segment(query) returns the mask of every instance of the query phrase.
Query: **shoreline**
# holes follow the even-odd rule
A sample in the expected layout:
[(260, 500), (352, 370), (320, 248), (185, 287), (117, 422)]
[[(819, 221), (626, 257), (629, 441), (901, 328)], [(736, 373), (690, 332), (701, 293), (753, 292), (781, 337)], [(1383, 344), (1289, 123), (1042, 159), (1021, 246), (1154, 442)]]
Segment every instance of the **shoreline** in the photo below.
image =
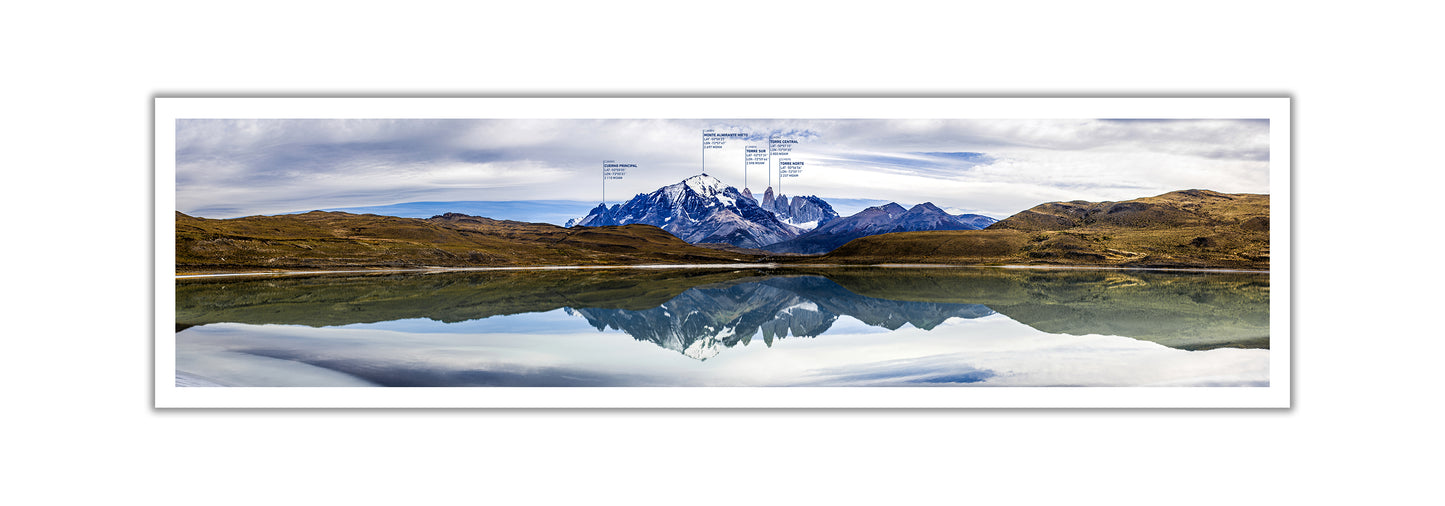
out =
[(794, 264), (762, 263), (732, 263), (728, 264), (655, 264), (633, 265), (569, 265), (547, 266), (473, 267), (439, 267), (297, 271), (267, 271), (220, 273), (198, 273), (176, 274), (175, 280), (226, 277), (264, 276), (291, 276), (345, 274), (433, 273), (505, 271), (550, 270), (648, 269), (701, 269), (714, 268), (723, 269), (756, 268), (770, 269), (785, 268), (986, 268), (1013, 269), (1076, 270), (1102, 270), (1176, 272), (1270, 274), (1270, 270), (1258, 270), (1214, 268), (1156, 267), (1084, 266), (1052, 265), (981, 265), (959, 264)]
[(786, 267), (837, 268), (859, 267), (878, 268), (987, 268), (1010, 269), (1035, 269), (1084, 270), (1132, 270), (1156, 272), (1161, 271), (1196, 272), (1229, 273), (1268, 274), (1270, 270), (1259, 270), (1200, 267), (1196, 268), (1184, 267), (1135, 267), (1113, 266), (1061, 265), (1015, 265), (1011, 264), (995, 265), (963, 264), (813, 264), (787, 264)]
[(433, 273), (458, 272), (537, 270), (578, 270), (601, 269), (672, 269), (705, 268), (775, 268), (779, 264), (771, 263), (730, 263), (728, 264), (654, 264), (632, 265), (576, 265), (485, 267), (435, 267), (346, 270), (284, 271), (266, 271), (227, 273), (208, 273), (176, 274), (175, 279), (240, 276), (279, 276), (329, 274), (411, 273)]

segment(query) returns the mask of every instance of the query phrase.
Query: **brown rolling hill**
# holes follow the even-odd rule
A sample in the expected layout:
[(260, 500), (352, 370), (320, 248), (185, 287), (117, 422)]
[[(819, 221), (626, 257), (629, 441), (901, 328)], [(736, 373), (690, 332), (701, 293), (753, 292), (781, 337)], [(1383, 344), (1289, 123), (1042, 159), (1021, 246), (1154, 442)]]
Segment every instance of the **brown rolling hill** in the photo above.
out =
[(655, 263), (721, 263), (754, 261), (757, 257), (693, 246), (656, 227), (644, 225), (568, 228), (545, 224), (515, 222), (452, 214), (423, 219), (315, 211), (302, 214), (205, 220), (176, 212), (176, 272), (213, 272), (304, 269), (520, 266), (559, 265), (629, 265)]
[(1121, 202), (1057, 202), (1042, 204), (998, 222), (983, 230), (906, 232), (860, 237), (822, 256), (759, 255), (762, 251), (692, 246), (656, 226), (640, 225), (562, 228), (555, 225), (497, 220), (451, 213), (426, 219), (315, 211), (302, 214), (221, 219), (197, 218), (176, 212), (176, 270), (185, 273), (313, 269), (526, 266), (559, 265), (632, 265), (654, 263), (726, 263), (767, 261), (783, 263), (887, 264), (1078, 265), (1136, 267), (1191, 267), (1265, 270), (1269, 268), (1269, 195), (1227, 194), (1204, 190), (1188, 190)]
[(911, 232), (862, 237), (812, 260), (847, 264), (908, 263), (933, 264), (1040, 264), (1149, 267), (1223, 268), (1263, 270), (1269, 269), (1269, 196), (1257, 194), (1227, 194), (1205, 190), (1188, 190), (1121, 202), (1054, 202), (1040, 205), (1000, 221), (983, 230)]

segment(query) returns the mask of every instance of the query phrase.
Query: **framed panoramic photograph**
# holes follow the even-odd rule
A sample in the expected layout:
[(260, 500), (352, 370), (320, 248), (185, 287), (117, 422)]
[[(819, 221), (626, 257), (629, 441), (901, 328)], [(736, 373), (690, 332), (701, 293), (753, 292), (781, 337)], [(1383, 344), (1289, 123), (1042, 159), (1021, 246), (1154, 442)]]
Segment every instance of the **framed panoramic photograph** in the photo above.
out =
[(1290, 98), (597, 98), (155, 98), (156, 269), (155, 403), (156, 407), (791, 408), (1066, 408), (1141, 407), (1280, 408), (1290, 407)]

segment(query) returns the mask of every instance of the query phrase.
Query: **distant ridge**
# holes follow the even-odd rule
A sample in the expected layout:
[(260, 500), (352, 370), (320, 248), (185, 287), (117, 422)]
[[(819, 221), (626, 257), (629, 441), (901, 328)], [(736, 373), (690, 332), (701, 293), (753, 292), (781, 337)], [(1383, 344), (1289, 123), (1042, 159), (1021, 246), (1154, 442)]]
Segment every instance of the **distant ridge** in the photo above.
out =
[(938, 230), (977, 230), (994, 223), (994, 219), (980, 215), (951, 215), (929, 202), (925, 202), (907, 210), (895, 203), (872, 207), (849, 217), (837, 219), (790, 240), (766, 246), (766, 250), (781, 253), (812, 254), (826, 253), (857, 238), (887, 233)]
[(322, 209), (326, 211), (345, 212), (356, 214), (372, 214), (411, 218), (426, 218), (447, 213), (454, 213), (531, 223), (545, 223), (555, 225), (563, 225), (568, 219), (587, 212), (594, 204), (594, 202), (573, 200), (529, 200), (525, 201), (438, 201), (410, 202), (387, 205)]

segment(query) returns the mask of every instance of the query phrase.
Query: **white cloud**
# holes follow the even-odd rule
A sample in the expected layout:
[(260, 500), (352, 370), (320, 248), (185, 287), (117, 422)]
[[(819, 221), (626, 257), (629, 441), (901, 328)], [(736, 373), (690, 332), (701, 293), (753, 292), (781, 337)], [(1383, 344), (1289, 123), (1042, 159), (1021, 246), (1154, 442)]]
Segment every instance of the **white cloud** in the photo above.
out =
[[(181, 120), (177, 126), (177, 198), (179, 210), (213, 217), (416, 201), (565, 199), (600, 200), (602, 159), (638, 164), (623, 180), (607, 181), (607, 199), (616, 201), (672, 183), (704, 170), (733, 186), (744, 185), (743, 145), (765, 145), (770, 132), (789, 132), (799, 141), (789, 158), (806, 163), (802, 176), (781, 182), (784, 192), (829, 197), (891, 199), (907, 205), (930, 200), (939, 206), (974, 210), (1001, 217), (1048, 200), (1121, 200), (1189, 188), (1204, 188), (1230, 192), (1268, 193), (1268, 124), (1261, 121), (1199, 120), (709, 120)], [(758, 139), (729, 141), (723, 149), (702, 151), (701, 130), (754, 133)], [(761, 193), (769, 176), (755, 166), (745, 175), (749, 187)]]

